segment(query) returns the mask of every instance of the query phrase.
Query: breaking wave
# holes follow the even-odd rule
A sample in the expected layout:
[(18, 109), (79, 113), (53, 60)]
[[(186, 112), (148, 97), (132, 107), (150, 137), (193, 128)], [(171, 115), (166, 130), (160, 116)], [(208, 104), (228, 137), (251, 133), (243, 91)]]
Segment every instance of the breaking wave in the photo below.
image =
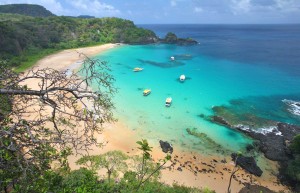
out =
[(296, 101), (284, 99), (284, 100), (281, 101), (283, 102), (287, 105), (288, 105), (289, 108), (288, 109), (289, 112), (295, 115), (300, 116), (300, 101)]

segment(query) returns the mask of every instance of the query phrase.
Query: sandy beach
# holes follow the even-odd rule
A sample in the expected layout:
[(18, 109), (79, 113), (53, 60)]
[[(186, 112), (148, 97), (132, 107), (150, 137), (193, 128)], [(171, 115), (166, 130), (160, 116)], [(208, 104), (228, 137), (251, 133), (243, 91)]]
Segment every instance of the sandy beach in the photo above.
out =
[[(227, 192), (227, 188), (230, 176), (233, 169), (234, 165), (229, 156), (222, 157), (213, 155), (203, 155), (193, 152), (179, 151), (174, 143), (174, 152), (172, 156), (172, 160), (162, 172), (161, 181), (170, 184), (175, 182), (189, 186), (199, 187), (202, 188), (207, 187), (214, 190), (219, 193)], [(99, 154), (113, 150), (120, 150), (129, 155), (136, 155), (141, 153), (137, 148), (136, 141), (141, 140), (142, 136), (140, 136), (134, 131), (121, 122), (117, 122), (113, 123), (108, 123), (104, 125), (104, 129), (102, 134), (99, 134), (98, 139), (107, 144), (102, 148), (94, 148), (89, 154)], [(39, 69), (46, 68), (52, 68), (59, 70), (75, 69), (79, 67), (85, 56), (78, 54), (81, 53), (89, 57), (94, 56), (106, 50), (120, 46), (117, 44), (106, 44), (104, 45), (74, 49), (65, 50), (48, 56), (38, 61), (35, 67)], [(288, 189), (277, 182), (276, 176), (271, 174), (273, 169), (274, 172), (277, 166), (275, 162), (268, 161), (269, 163), (269, 171), (264, 172), (263, 177), (256, 177), (247, 173), (243, 170), (239, 170), (235, 176), (236, 176), (232, 182), (232, 192), (237, 192), (245, 186), (243, 184), (252, 182), (252, 183), (264, 186), (275, 191), (286, 190)], [(157, 160), (162, 158), (166, 155), (160, 150), (158, 140), (149, 142), (153, 149), (153, 158)], [(80, 168), (74, 162), (80, 157), (70, 156), (70, 164), (72, 169)], [(28, 83), (29, 88), (31, 83)]]

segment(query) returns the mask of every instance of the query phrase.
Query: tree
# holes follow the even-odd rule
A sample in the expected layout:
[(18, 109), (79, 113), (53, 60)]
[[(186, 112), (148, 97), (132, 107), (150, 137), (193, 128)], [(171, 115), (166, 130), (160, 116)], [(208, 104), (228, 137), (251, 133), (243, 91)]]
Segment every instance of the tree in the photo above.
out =
[(234, 162), (234, 168), (231, 174), (228, 187), (227, 192), (230, 193), (231, 193), (231, 183), (232, 179), (236, 172), (238, 172), (239, 168), (240, 169), (237, 164), (237, 161), (240, 156), (242, 156), (242, 153), (240, 152), (236, 153), (235, 152), (233, 158)]
[(110, 182), (111, 176), (117, 176), (119, 171), (123, 171), (125, 173), (127, 166), (126, 162), (125, 162), (128, 157), (127, 155), (120, 151), (110, 151), (101, 155), (84, 156), (79, 159), (76, 163), (76, 164), (83, 165), (87, 166), (88, 168), (89, 169), (95, 172), (100, 169), (104, 168), (107, 170), (107, 174), (108, 182)]
[(138, 175), (138, 185), (136, 189), (137, 191), (140, 189), (141, 185), (148, 181), (153, 175), (157, 174), (160, 170), (171, 158), (171, 157), (168, 153), (167, 155), (160, 163), (156, 163), (156, 167), (153, 166), (152, 158), (151, 157), (152, 147), (150, 147), (147, 140), (142, 139), (141, 141), (137, 141), (136, 143), (141, 146), (137, 148), (141, 150), (142, 150), (142, 161), (140, 164), (141, 167), (140, 168), (137, 173)]
[[(24, 182), (24, 186), (29, 186), (36, 176), (50, 168), (50, 165), (53, 160), (59, 160), (63, 167), (68, 165), (66, 158), (73, 150), (75, 154), (80, 150), (88, 150), (91, 145), (101, 145), (94, 136), (102, 131), (102, 124), (113, 120), (111, 109), (114, 108), (110, 97), (117, 91), (113, 86), (114, 79), (109, 73), (110, 69), (106, 62), (86, 58), (81, 70), (75, 73), (67, 71), (58, 71), (50, 68), (42, 69), (33, 69), (29, 70), (25, 73), (17, 74), (4, 64), (0, 65), (0, 98), (3, 97), (9, 98), (12, 105), (11, 109), (0, 121), (0, 187), (14, 186), (14, 184)], [(28, 82), (37, 82), (33, 88), (27, 87)], [(89, 89), (93, 83), (94, 90)]]

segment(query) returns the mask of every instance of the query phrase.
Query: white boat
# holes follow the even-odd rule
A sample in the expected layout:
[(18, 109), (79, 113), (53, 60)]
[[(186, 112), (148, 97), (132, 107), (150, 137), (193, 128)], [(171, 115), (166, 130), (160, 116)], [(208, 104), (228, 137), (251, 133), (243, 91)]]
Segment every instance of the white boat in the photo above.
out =
[(138, 72), (143, 70), (143, 68), (141, 68), (137, 67), (133, 69), (134, 72)]
[(174, 61), (175, 59), (174, 55), (173, 57), (172, 55), (170, 58), (171, 61)]
[(171, 107), (170, 106), (172, 102), (172, 98), (171, 97), (167, 97), (169, 98), (166, 98), (165, 106), (167, 107)]
[(143, 95), (146, 96), (150, 94), (151, 93), (151, 89), (146, 89), (143, 91)]
[(184, 80), (185, 82), (185, 77), (186, 79), (185, 75), (181, 75), (179, 78), (179, 80), (183, 82)]

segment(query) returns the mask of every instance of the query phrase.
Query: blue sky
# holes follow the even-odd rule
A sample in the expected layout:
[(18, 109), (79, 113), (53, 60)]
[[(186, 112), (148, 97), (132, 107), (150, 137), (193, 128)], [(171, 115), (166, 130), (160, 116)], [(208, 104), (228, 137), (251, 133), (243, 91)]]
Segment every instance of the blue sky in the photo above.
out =
[(118, 17), (132, 20), (137, 24), (193, 23), (208, 24), (239, 24), (290, 23), (300, 23), (300, 0), (0, 0), (0, 4), (25, 3), (38, 4), (45, 7), (56, 15), (67, 15), (71, 16), (86, 15), (90, 15), (98, 17)]

